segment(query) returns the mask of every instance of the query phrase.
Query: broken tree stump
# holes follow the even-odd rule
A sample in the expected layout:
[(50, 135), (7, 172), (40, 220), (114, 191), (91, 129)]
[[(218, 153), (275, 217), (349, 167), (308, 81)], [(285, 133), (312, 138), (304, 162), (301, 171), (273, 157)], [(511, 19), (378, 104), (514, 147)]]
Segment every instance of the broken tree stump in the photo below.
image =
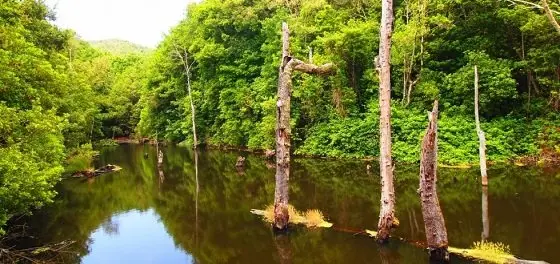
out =
[(447, 232), (443, 215), (439, 203), (437, 191), (437, 153), (438, 149), (437, 142), (437, 132), (438, 104), (437, 99), (434, 103), (433, 110), (428, 114), (429, 122), (426, 132), (422, 142), (420, 170), (419, 193), (421, 201), (422, 211), (425, 227), (425, 231), (428, 248), (430, 256), (430, 260), (448, 262), (449, 260)]

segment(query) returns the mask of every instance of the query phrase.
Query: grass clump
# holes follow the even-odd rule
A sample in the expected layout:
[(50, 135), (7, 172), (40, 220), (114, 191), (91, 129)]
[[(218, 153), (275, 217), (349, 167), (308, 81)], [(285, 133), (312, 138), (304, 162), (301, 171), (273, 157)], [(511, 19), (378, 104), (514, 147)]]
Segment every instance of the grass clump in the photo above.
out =
[[(304, 213), (300, 212), (293, 205), (288, 205), (289, 223), (294, 224), (303, 224), (310, 228), (315, 227), (320, 227), (329, 228), (333, 224), (326, 221), (322, 212), (316, 209), (308, 210)], [(274, 223), (274, 205), (270, 205), (264, 210), (251, 209), (251, 213), (262, 216), (263, 220), (268, 223)]]
[(478, 242), (475, 242), (470, 249), (464, 249), (449, 247), (449, 252), (455, 254), (462, 256), (466, 258), (475, 259), (486, 261), (492, 263), (502, 264), (511, 263), (515, 262), (516, 258), (511, 254), (509, 246), (499, 242), (493, 242), (482, 241)]
[(323, 227), (328, 228), (332, 226), (332, 223), (327, 222), (324, 217), (321, 211), (320, 211), (316, 209), (311, 209), (313, 210), (309, 210), (305, 213), (304, 217), (306, 221), (305, 223), (307, 227)]

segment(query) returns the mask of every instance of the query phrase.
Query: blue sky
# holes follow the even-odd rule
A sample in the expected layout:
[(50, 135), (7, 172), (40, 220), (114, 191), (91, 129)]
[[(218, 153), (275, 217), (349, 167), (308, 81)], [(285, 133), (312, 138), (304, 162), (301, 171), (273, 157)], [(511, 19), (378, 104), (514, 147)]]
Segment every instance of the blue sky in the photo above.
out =
[(162, 36), (166, 33), (185, 16), (187, 5), (197, 0), (75, 0), (46, 0), (47, 5), (55, 10), (57, 17), (55, 24), (63, 28), (73, 29), (85, 40), (120, 39), (127, 40), (148, 47), (154, 47), (162, 40)]

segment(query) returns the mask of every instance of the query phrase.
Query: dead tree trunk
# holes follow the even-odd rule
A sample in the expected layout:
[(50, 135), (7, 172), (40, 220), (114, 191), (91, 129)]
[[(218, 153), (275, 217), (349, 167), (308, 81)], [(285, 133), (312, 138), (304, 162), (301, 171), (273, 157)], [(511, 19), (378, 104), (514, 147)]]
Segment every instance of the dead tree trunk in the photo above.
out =
[(290, 122), (292, 79), (292, 72), (295, 70), (311, 74), (325, 75), (333, 73), (334, 65), (330, 63), (320, 66), (305, 63), (295, 58), (291, 57), (289, 49), (289, 31), (287, 23), (282, 23), (282, 54), (281, 63), (279, 69), (279, 76), (277, 97), (276, 120), (276, 174), (275, 178), (276, 182), (274, 205), (274, 221), (273, 228), (279, 230), (286, 230), (289, 220), (288, 210), (289, 194), (289, 183), (290, 163), (291, 131)]
[(189, 98), (191, 109), (192, 131), (193, 129), (193, 145), (194, 149), (196, 149), (198, 144), (197, 137), (196, 129), (195, 116), (195, 109), (193, 101), (193, 99), (191, 91), (191, 81), (190, 83), (191, 68), (192, 64), (189, 64), (188, 55), (187, 49), (183, 50), (183, 54), (178, 50), (177, 46), (175, 46), (175, 50), (177, 54), (181, 59), (185, 72), (185, 74), (187, 78), (187, 87)]
[(395, 219), (394, 214), (394, 210), (395, 198), (393, 182), (393, 170), (391, 154), (391, 129), (390, 118), (391, 114), (390, 107), (391, 93), (390, 64), (391, 42), (393, 15), (393, 0), (382, 0), (382, 11), (380, 35), (380, 39), (379, 56), (376, 60), (376, 67), (379, 75), (380, 83), (379, 99), (380, 115), (380, 170), (382, 191), (381, 196), (381, 202), (377, 236), (376, 238), (378, 242), (387, 242)]
[(422, 142), (420, 170), (420, 180), (419, 193), (421, 201), (422, 211), (425, 227), (425, 232), (431, 260), (438, 261), (443, 261), (447, 262), (449, 259), (447, 233), (445, 223), (439, 203), (437, 191), (437, 134), (438, 104), (436, 99), (432, 112), (428, 114), (429, 120), (429, 124)]
[(488, 185), (487, 173), (486, 162), (486, 154), (485, 152), (486, 148), (486, 144), (485, 135), (480, 126), (479, 115), (479, 91), (478, 82), (479, 80), (477, 67), (475, 64), (474, 68), (475, 80), (474, 79), (475, 91), (475, 118), (476, 128), (479, 140), (479, 152), (480, 162), (481, 180), (483, 187)]
[(158, 168), (162, 166), (163, 162), (163, 153), (159, 148), (159, 144), (158, 135), (156, 132), (156, 148), (157, 160), (157, 164)]

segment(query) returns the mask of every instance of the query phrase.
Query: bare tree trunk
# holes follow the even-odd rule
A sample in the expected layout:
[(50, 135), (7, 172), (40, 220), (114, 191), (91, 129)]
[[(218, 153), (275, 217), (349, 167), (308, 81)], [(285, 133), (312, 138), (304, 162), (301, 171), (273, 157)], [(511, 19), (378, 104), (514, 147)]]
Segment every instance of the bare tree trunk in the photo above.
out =
[(387, 242), (395, 219), (394, 212), (395, 198), (393, 182), (393, 168), (391, 154), (391, 127), (390, 120), (391, 112), (390, 108), (391, 92), (390, 67), (391, 40), (393, 16), (393, 0), (382, 0), (382, 11), (380, 35), (380, 39), (379, 56), (376, 60), (376, 67), (379, 74), (380, 82), (379, 98), (380, 116), (380, 164), (381, 186), (382, 187), (380, 212), (378, 226), (378, 232), (376, 238), (378, 242)]
[(289, 193), (289, 187), (288, 183), (289, 179), (290, 159), (290, 138), (291, 134), (290, 119), (290, 108), (292, 83), (291, 78), (291, 67), (288, 67), (289, 57), (289, 31), (287, 23), (282, 23), (282, 58), (279, 70), (279, 80), (277, 96), (276, 127), (276, 158), (277, 166), (275, 178), (276, 178), (274, 209), (274, 223), (273, 227), (280, 230), (286, 229), (289, 221), (288, 209)]
[(183, 51), (183, 56), (178, 50), (177, 46), (175, 46), (175, 50), (178, 56), (180, 56), (185, 72), (187, 79), (187, 87), (191, 109), (191, 115), (193, 134), (193, 145), (194, 149), (197, 149), (198, 142), (197, 137), (196, 129), (195, 114), (195, 110), (191, 89), (190, 74), (191, 76), (191, 64), (189, 64), (188, 57), (188, 53), (185, 48)]
[(156, 132), (156, 148), (157, 160), (157, 164), (158, 168), (162, 166), (163, 160), (163, 153), (159, 148), (159, 144), (158, 135)]
[(403, 93), (402, 104), (405, 104), (406, 99), (407, 95), (407, 82), (408, 84), (407, 75), (407, 62), (405, 57), (403, 60)]
[(548, 5), (547, 1), (546, 0), (542, 0), (542, 5), (544, 9), (546, 15), (550, 22), (560, 35), (560, 26), (557, 21)]
[(489, 229), (488, 200), (488, 187), (483, 185), (482, 190), (482, 217), (483, 231), (481, 237), (483, 241), (487, 240), (489, 237)]
[(449, 261), (447, 233), (445, 223), (439, 203), (437, 191), (437, 153), (438, 151), (437, 140), (438, 103), (436, 99), (432, 112), (428, 114), (429, 120), (429, 124), (422, 142), (420, 170), (420, 180), (419, 193), (421, 200), (422, 212), (424, 220), (426, 237), (430, 255), (430, 259), (436, 261)]
[(291, 78), (293, 70), (313, 74), (325, 75), (333, 73), (334, 65), (330, 63), (320, 66), (305, 63), (297, 59), (290, 56), (289, 47), (289, 31), (287, 23), (282, 23), (282, 54), (281, 63), (279, 69), (279, 79), (277, 96), (276, 121), (276, 171), (275, 182), (276, 180), (274, 207), (274, 221), (273, 228), (280, 230), (286, 230), (289, 220), (288, 210), (289, 194), (289, 188), (291, 133), (290, 121), (292, 80)]
[(475, 79), (474, 83), (475, 87), (475, 118), (476, 128), (479, 139), (479, 145), (480, 167), (482, 181), (482, 185), (487, 187), (488, 183), (487, 175), (486, 160), (486, 154), (485, 152), (486, 148), (486, 144), (485, 135), (480, 126), (479, 113), (479, 89), (478, 85), (479, 79), (477, 66), (475, 65), (474, 67)]

